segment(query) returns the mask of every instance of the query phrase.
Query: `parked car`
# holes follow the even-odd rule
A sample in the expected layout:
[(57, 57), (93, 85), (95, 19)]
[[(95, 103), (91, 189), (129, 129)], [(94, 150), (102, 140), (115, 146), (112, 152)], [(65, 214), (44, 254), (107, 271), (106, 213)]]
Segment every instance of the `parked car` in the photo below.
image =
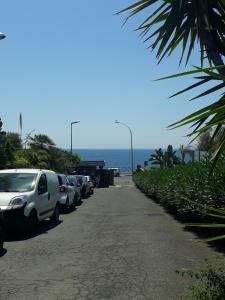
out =
[(60, 205), (61, 209), (66, 210), (70, 208), (71, 209), (73, 209), (76, 205), (76, 201), (74, 188), (70, 185), (69, 181), (66, 175), (62, 174), (57, 174), (58, 178), (58, 182), (60, 195)]
[(15, 229), (33, 231), (36, 227), (37, 223), (42, 220), (48, 218), (57, 223), (59, 219), (59, 201), (58, 182), (56, 173), (50, 170), (30, 169), (12, 169), (8, 170), (0, 170), (0, 207), (3, 213), (6, 229)]
[(73, 175), (75, 176), (77, 180), (80, 185), (81, 191), (81, 197), (83, 198), (87, 198), (90, 194), (90, 186), (87, 180), (87, 178), (83, 175)]
[(85, 176), (86, 180), (90, 187), (89, 191), (89, 195), (93, 194), (94, 192), (94, 185), (93, 181), (92, 181), (90, 176)]
[(0, 253), (3, 248), (4, 240), (5, 233), (5, 229), (3, 217), (3, 213), (2, 212), (0, 208)]
[(69, 182), (70, 186), (72, 186), (74, 190), (75, 195), (76, 205), (80, 205), (81, 203), (81, 186), (78, 182), (76, 177), (73, 175), (68, 175), (67, 178)]

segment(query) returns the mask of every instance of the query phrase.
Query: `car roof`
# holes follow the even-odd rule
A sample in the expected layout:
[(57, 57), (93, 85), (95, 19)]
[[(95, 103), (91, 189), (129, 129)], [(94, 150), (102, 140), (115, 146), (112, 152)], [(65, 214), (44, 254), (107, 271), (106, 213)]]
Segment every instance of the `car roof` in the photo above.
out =
[(73, 175), (67, 175), (66, 177), (69, 179), (77, 180), (77, 178)]
[(53, 172), (49, 170), (35, 169), (6, 169), (4, 170), (0, 170), (0, 173), (26, 173), (35, 174), (40, 172), (43, 171)]

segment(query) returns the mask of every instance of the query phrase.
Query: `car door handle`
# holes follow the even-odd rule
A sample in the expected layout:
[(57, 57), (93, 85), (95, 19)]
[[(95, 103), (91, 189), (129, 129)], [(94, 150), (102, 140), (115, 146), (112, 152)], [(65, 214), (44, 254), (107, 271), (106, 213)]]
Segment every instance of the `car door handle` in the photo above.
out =
[(50, 200), (50, 193), (48, 193), (48, 200)]

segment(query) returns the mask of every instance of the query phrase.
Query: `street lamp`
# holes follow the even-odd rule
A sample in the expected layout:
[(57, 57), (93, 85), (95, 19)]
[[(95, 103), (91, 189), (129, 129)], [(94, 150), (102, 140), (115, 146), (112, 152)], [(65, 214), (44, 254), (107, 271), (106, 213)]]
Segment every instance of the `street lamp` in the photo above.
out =
[(0, 32), (0, 40), (4, 39), (5, 37), (6, 39), (6, 35), (4, 33)]
[(115, 124), (120, 124), (128, 128), (130, 133), (131, 143), (131, 159), (132, 173), (132, 175), (134, 171), (133, 162), (133, 140), (131, 128), (126, 124), (117, 120), (116, 119)]
[(72, 154), (72, 125), (75, 124), (79, 123), (81, 121), (73, 121), (75, 122), (71, 122), (71, 156)]

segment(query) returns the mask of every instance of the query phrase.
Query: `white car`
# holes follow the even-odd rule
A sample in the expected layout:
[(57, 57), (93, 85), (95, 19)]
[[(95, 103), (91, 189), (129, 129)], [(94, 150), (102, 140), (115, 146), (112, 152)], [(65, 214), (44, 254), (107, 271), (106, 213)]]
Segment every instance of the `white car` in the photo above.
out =
[(67, 178), (71, 187), (73, 188), (75, 195), (76, 202), (76, 206), (80, 205), (82, 203), (81, 198), (81, 189), (80, 185), (77, 180), (77, 178), (73, 175), (67, 175)]
[(92, 195), (94, 192), (94, 185), (93, 181), (92, 181), (90, 176), (83, 176), (85, 177), (87, 182), (89, 186), (89, 195)]
[(3, 213), (6, 228), (21, 229), (25, 229), (31, 232), (34, 230), (38, 222), (44, 219), (48, 218), (57, 223), (59, 219), (59, 198), (58, 181), (56, 173), (48, 170), (32, 169), (9, 169), (9, 170), (0, 170), (0, 208)]
[(75, 191), (73, 187), (71, 186), (69, 181), (65, 174), (58, 174), (58, 181), (60, 196), (60, 205), (62, 209), (62, 210), (66, 211), (69, 209), (73, 209), (76, 205), (77, 203)]
[(79, 185), (80, 185), (81, 197), (84, 199), (90, 196), (90, 186), (88, 182), (86, 177), (83, 175), (74, 175), (76, 178)]

